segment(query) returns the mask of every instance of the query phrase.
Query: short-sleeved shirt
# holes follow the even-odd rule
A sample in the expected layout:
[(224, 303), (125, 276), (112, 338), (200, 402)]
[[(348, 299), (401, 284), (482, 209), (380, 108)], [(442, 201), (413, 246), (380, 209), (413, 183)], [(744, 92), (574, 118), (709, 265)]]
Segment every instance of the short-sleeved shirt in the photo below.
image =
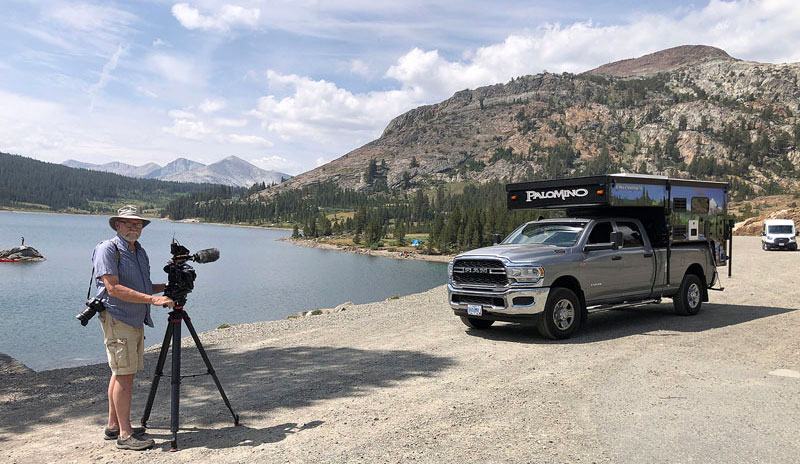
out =
[[(102, 242), (95, 247), (92, 258), (94, 266), (94, 277), (97, 289), (97, 298), (103, 302), (108, 313), (118, 320), (136, 328), (142, 328), (144, 323), (153, 328), (153, 324), (150, 314), (150, 305), (143, 303), (130, 303), (109, 295), (102, 280), (103, 275), (110, 274), (118, 277), (120, 285), (148, 295), (152, 294), (149, 259), (145, 251), (138, 242), (135, 242), (135, 251), (131, 251), (127, 242), (118, 235), (113, 238)], [(116, 255), (118, 249), (119, 255), (119, 261)]]

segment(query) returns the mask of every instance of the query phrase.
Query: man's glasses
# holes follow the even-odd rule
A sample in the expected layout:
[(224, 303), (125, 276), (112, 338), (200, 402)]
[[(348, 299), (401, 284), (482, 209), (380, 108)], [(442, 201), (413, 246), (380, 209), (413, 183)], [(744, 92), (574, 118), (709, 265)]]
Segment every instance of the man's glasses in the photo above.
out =
[(124, 225), (129, 228), (143, 229), (143, 223), (132, 223), (124, 221), (116, 221), (119, 223)]

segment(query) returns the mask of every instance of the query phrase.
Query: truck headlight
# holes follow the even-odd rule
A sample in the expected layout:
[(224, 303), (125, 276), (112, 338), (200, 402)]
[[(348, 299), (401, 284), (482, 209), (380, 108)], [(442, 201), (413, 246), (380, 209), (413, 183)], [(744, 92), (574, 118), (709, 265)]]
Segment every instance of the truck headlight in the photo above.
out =
[(507, 277), (516, 280), (517, 282), (536, 283), (544, 277), (544, 269), (540, 266), (509, 266), (507, 272)]
[(453, 270), (454, 262), (452, 259), (448, 264), (448, 278), (452, 283)]

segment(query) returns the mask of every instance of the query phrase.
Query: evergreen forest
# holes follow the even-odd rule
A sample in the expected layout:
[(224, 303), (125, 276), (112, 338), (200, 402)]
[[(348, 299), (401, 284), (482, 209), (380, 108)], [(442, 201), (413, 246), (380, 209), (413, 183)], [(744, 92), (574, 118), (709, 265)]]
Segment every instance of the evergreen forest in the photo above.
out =
[(0, 152), (0, 207), (19, 209), (97, 213), (115, 212), (121, 204), (129, 203), (139, 205), (145, 209), (161, 208), (181, 194), (200, 192), (210, 187), (206, 184), (168, 182), (152, 179), (140, 179), (122, 176), (115, 174), (67, 167), (62, 165), (44, 162), (29, 158)]

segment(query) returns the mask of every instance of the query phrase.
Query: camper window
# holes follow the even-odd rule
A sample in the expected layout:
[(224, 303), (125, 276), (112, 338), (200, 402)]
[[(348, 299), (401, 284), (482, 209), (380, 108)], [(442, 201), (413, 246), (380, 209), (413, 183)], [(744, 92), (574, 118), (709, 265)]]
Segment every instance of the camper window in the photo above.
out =
[(709, 214), (709, 198), (705, 197), (693, 197), (691, 200), (691, 212), (698, 214)]

